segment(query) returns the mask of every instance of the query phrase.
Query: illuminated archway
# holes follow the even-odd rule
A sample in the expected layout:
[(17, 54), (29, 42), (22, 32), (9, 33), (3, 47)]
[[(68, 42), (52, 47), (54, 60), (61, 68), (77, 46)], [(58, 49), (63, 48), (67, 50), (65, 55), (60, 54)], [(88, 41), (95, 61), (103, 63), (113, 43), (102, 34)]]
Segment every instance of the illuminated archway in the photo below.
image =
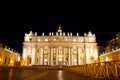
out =
[(58, 59), (58, 64), (61, 65), (63, 64), (63, 55), (61, 54), (59, 54)]
[(89, 57), (90, 63), (94, 63), (95, 61), (94, 55), (90, 55)]
[(27, 65), (30, 65), (31, 63), (31, 55), (27, 55)]

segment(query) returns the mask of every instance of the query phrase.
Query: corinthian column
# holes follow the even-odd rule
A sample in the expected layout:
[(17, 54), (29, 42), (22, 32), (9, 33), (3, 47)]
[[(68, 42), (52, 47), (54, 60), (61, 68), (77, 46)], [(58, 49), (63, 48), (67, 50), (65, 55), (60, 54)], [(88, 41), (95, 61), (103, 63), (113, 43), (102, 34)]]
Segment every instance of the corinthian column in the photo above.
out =
[(64, 59), (66, 59), (66, 55), (65, 52), (66, 54), (65, 47), (63, 47), (63, 51), (64, 55), (63, 57), (64, 65), (66, 64), (66, 60)]
[(56, 46), (55, 50), (56, 48), (56, 65), (58, 65), (58, 48)]
[(71, 53), (70, 48), (69, 46), (68, 49), (68, 53), (69, 57), (68, 55), (69, 58), (68, 63), (70, 67), (71, 65), (71, 58), (70, 51)]
[(77, 50), (78, 58), (78, 65), (80, 65), (80, 48), (78, 46)]
[(44, 48), (42, 46), (41, 49), (40, 55), (41, 59), (40, 64), (43, 65), (43, 58)]
[(53, 65), (53, 47), (51, 47), (50, 51), (51, 59), (50, 57), (51, 61), (50, 59), (51, 63), (50, 65)]

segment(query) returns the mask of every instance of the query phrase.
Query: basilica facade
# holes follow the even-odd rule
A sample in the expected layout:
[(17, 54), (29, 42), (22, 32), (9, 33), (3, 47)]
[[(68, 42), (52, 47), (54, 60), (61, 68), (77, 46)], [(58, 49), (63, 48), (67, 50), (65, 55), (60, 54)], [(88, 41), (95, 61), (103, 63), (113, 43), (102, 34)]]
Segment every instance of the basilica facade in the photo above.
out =
[(84, 33), (84, 36), (80, 36), (79, 33), (76, 33), (76, 35), (74, 35), (70, 32), (64, 33), (66, 32), (62, 32), (62, 29), (60, 25), (58, 29), (56, 32), (57, 33), (51, 32), (50, 31), (48, 35), (44, 35), (46, 34), (44, 33), (43, 32), (41, 36), (38, 36), (36, 32), (34, 34), (31, 30), (29, 33), (25, 33), (23, 45), (23, 51), (22, 55), (24, 62), (25, 65), (48, 65), (52, 66), (57, 65), (67, 65), (65, 66), (81, 65), (86, 64), (93, 63), (97, 60), (98, 56), (98, 52), (96, 40), (96, 36), (90, 32), (86, 33)]

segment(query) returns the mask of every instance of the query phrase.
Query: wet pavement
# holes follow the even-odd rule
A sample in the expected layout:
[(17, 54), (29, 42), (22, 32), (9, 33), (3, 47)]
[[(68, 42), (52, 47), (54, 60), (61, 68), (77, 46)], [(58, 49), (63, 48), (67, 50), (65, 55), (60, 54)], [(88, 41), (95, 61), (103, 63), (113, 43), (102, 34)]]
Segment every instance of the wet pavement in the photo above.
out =
[(59, 70), (57, 71), (53, 71), (46, 73), (46, 75), (39, 77), (41, 78), (36, 78), (36, 80), (94, 80), (86, 77), (82, 77), (79, 75), (72, 73), (67, 72), (65, 71)]
[(93, 79), (86, 77), (81, 76), (77, 74), (72, 73), (61, 70), (56, 70), (48, 71), (34, 70), (22, 70), (8, 69), (9, 70), (5, 69), (1, 69), (3, 70), (0, 70), (0, 80), (96, 80), (94, 79)]

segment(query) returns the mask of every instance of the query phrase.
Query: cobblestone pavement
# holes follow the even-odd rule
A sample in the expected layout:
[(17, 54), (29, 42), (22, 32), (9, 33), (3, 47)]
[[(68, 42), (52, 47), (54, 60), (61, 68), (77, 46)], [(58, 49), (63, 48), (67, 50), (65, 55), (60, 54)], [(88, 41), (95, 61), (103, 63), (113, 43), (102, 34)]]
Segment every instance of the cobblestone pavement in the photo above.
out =
[(6, 70), (0, 70), (0, 80), (95, 80), (97, 79), (93, 79), (86, 77), (85, 77), (72, 73), (60, 70), (46, 71), (42, 72), (44, 71), (38, 70), (14, 70), (12, 69), (8, 70), (4, 69)]
[[(89, 79), (87, 77), (83, 77), (79, 75), (73, 73), (65, 72), (67, 71), (58, 70), (60, 71), (55, 71), (47, 72), (43, 75), (40, 77), (36, 77), (36, 80), (92, 80), (94, 80), (89, 78)], [(31, 77), (31, 79), (32, 79), (32, 78)]]

